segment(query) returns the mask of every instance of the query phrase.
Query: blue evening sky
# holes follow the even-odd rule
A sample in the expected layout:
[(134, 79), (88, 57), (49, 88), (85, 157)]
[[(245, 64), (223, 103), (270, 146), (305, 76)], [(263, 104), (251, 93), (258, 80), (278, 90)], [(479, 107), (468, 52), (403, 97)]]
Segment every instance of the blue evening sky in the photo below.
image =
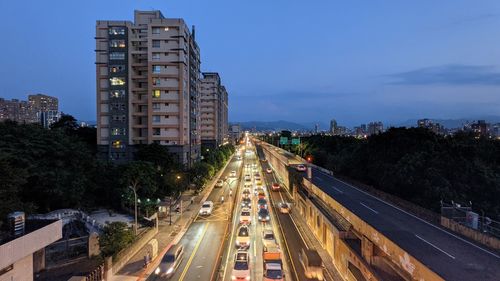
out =
[(132, 20), (134, 9), (160, 9), (166, 17), (183, 17), (189, 25), (196, 25), (196, 34), (202, 57), (202, 71), (219, 71), (230, 94), (230, 121), (265, 120), (324, 121), (335, 118), (342, 124), (353, 125), (374, 120), (396, 122), (418, 117), (453, 118), (500, 114), (500, 1), (424, 0), (368, 0), (336, 1), (254, 0), (202, 1), (172, 0), (156, 1), (94, 0), (76, 1), (2, 0), (0, 4), (2, 33), (0, 48), (0, 97), (26, 99), (27, 94), (40, 92), (59, 97), (62, 110), (82, 120), (95, 120), (95, 20)]

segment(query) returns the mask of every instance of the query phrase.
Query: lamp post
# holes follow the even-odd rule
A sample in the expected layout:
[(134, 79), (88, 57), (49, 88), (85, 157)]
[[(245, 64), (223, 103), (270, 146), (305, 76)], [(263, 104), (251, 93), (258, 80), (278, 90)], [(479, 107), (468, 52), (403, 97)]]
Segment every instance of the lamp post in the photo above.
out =
[(134, 232), (136, 236), (138, 231), (138, 226), (137, 209), (137, 196), (136, 189), (134, 187), (130, 186), (129, 187), (134, 193), (134, 198), (135, 211), (134, 213), (135, 215), (135, 219)]

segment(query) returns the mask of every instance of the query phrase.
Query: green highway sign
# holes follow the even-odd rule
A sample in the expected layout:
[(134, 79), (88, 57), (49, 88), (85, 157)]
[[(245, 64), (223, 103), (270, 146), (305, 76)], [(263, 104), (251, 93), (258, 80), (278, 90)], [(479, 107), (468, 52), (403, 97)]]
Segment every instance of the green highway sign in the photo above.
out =
[(291, 144), (294, 145), (299, 145), (300, 143), (300, 138), (292, 138), (291, 140)]
[(280, 137), (280, 141), (279, 141), (281, 145), (285, 145), (288, 144), (288, 138), (286, 137)]

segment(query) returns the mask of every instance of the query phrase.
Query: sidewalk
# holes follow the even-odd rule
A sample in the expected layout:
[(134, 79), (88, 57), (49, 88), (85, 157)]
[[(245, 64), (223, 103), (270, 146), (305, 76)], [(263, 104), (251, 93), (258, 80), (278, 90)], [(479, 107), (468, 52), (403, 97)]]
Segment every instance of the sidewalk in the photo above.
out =
[(151, 271), (149, 267), (153, 266), (155, 259), (163, 255), (166, 249), (174, 240), (179, 233), (184, 230), (196, 213), (195, 212), (200, 206), (200, 200), (203, 195), (203, 193), (196, 196), (195, 203), (191, 205), (192, 192), (186, 192), (181, 195), (182, 205), (184, 210), (182, 214), (178, 213), (172, 213), (172, 224), (170, 225), (170, 217), (159, 219), (159, 228), (158, 232), (153, 239), (158, 240), (158, 255), (151, 262), (147, 268), (143, 268), (144, 261), (144, 257), (147, 253), (147, 245), (137, 252), (118, 273), (113, 276), (110, 280), (115, 281), (123, 280), (130, 281), (135, 281), (146, 274), (146, 273)]
[(172, 223), (170, 226), (170, 217), (159, 219), (159, 226), (158, 232), (153, 239), (158, 240), (158, 255), (152, 259), (147, 268), (143, 268), (144, 262), (144, 257), (147, 253), (147, 245), (140, 250), (128, 261), (126, 265), (113, 276), (109, 281), (131, 281), (144, 280), (153, 271), (153, 267), (159, 263), (159, 260), (167, 250), (167, 247), (175, 240), (179, 241), (197, 214), (196, 212), (201, 206), (202, 202), (204, 202), (212, 190), (216, 181), (228, 166), (232, 159), (232, 156), (224, 167), (211, 179), (202, 192), (195, 196), (193, 204), (190, 203), (193, 196), (193, 191), (186, 191), (182, 193), (181, 197), (183, 209), (182, 215), (179, 213), (172, 213)]

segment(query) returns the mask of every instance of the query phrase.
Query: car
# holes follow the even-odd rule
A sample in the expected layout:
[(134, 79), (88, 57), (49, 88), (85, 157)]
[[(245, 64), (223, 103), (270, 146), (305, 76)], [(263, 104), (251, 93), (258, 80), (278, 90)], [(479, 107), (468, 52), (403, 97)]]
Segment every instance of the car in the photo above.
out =
[(247, 251), (238, 251), (235, 255), (235, 257), (233, 269), (231, 279), (234, 280), (250, 280), (250, 262), (249, 255)]
[(243, 197), (241, 203), (242, 208), (251, 208), (252, 202), (250, 198), (248, 197)]
[(251, 168), (251, 165), (250, 164), (246, 164), (245, 167), (247, 168)]
[(199, 214), (202, 215), (211, 215), (213, 210), (213, 207), (214, 205), (212, 201), (205, 201), (202, 205), (199, 211)]
[(257, 194), (258, 198), (261, 199), (265, 199), (265, 194), (264, 190), (260, 190)]
[(257, 168), (257, 164), (255, 163), (253, 163), (252, 166), (253, 168)]
[(182, 245), (178, 244), (173, 244), (169, 249), (164, 255), (158, 267), (156, 268), (155, 273), (157, 275), (168, 278), (172, 276), (181, 263), (183, 258), (184, 249)]
[(257, 202), (259, 209), (263, 209), (261, 208), (267, 209), (267, 200), (264, 198), (259, 198)]
[(230, 172), (230, 177), (236, 177), (236, 170), (235, 172), (234, 170)]
[(266, 171), (269, 175), (270, 174), (273, 172), (271, 168), (267, 168)]
[(302, 164), (300, 164), (296, 166), (296, 170), (298, 171), (302, 171), (302, 172), (307, 170), (306, 166)]
[(224, 183), (225, 182), (221, 179), (217, 180), (217, 181), (215, 185), (217, 187), (223, 187)]
[(244, 180), (247, 181), (251, 181), (251, 176), (248, 174), (247, 173), (244, 177)]
[(290, 205), (288, 203), (284, 202), (283, 202), (279, 204), (279, 209), (280, 213), (290, 213)]
[(242, 161), (242, 157), (238, 155), (237, 157), (236, 155), (236, 160), (240, 161), (241, 159)]
[(280, 184), (275, 182), (275, 183), (272, 184), (272, 190), (275, 191), (279, 191), (280, 189)]
[(254, 177), (256, 178), (260, 178), (260, 173), (256, 172), (255, 174), (254, 172)]
[(308, 278), (320, 280), (324, 280), (323, 267), (323, 263), (321, 258), (316, 250), (310, 249), (306, 249), (302, 248), (299, 253), (299, 261), (303, 268), (304, 275)]
[(264, 208), (260, 208), (258, 212), (258, 217), (259, 221), (264, 222), (268, 222), (270, 219), (270, 217), (268, 209)]
[(249, 197), (250, 197), (251, 193), (250, 188), (244, 188), (242, 192), (243, 195)]
[(246, 249), (250, 247), (250, 235), (248, 226), (244, 225), (243, 225), (238, 228), (237, 233), (236, 239), (235, 241), (236, 247), (244, 249)]
[(247, 225), (251, 224), (251, 213), (250, 209), (246, 208), (242, 208), (241, 212), (240, 213), (240, 224), (247, 224)]
[(267, 162), (267, 159), (263, 158), (265, 159), (260, 160), (263, 162)]
[(277, 245), (276, 239), (274, 234), (273, 230), (269, 229), (265, 229), (262, 233), (262, 239), (263, 243), (264, 251), (267, 251), (267, 248), (270, 247), (276, 247)]

